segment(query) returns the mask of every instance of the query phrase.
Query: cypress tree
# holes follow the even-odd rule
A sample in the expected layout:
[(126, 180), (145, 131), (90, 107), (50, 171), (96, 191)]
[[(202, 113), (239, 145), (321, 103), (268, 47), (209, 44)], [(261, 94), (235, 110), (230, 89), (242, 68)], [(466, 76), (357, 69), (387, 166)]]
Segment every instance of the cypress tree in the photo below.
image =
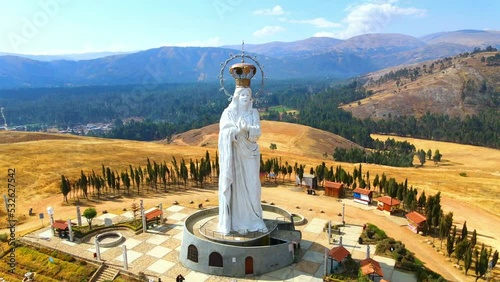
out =
[(63, 195), (63, 198), (66, 203), (68, 203), (67, 195), (70, 193), (71, 189), (70, 183), (68, 179), (63, 175), (61, 175), (61, 181), (60, 188)]
[(80, 186), (84, 195), (84, 197), (88, 199), (87, 191), (88, 183), (88, 179), (86, 175), (84, 173), (82, 169), (81, 171), (81, 179)]
[(488, 268), (488, 260), (489, 256), (488, 252), (485, 247), (483, 243), (482, 246), (479, 256), (479, 260), (477, 260), (477, 254), (476, 257), (476, 272), (477, 278), (476, 276), (476, 281), (483, 276), (486, 272)]
[(470, 246), (469, 246), (466, 251), (464, 257), (464, 261), (465, 275), (467, 275), (467, 273), (470, 268), (472, 264), (472, 258), (473, 248)]
[(472, 234), (470, 242), (471, 246), (471, 248), (474, 248), (477, 242), (477, 235), (476, 230), (475, 228)]
[(459, 264), (460, 260), (462, 260), (464, 257), (465, 253), (467, 250), (469, 246), (469, 242), (467, 240), (463, 240), (456, 245), (455, 250), (455, 255), (457, 259), (457, 264)]
[(418, 201), (418, 206), (420, 210), (422, 210), (426, 204), (427, 200), (426, 198), (425, 191), (423, 191), (420, 195)]
[(207, 149), (205, 156), (206, 166), (206, 172), (207, 176), (211, 177), (212, 173), (211, 167), (210, 163), (211, 164), (210, 154), (209, 153)]
[(447, 246), (447, 251), (448, 257), (450, 257), (454, 250), (454, 239), (452, 235), (448, 235), (447, 239), (447, 243), (446, 248)]
[(461, 233), (461, 241), (465, 240), (467, 237), (467, 232), (468, 234), (466, 222), (465, 220), (464, 222)]
[(496, 265), (498, 260), (499, 254), (498, 250), (495, 250), (494, 254), (493, 254), (491, 262), (492, 262), (492, 267), (493, 269)]
[(373, 187), (375, 187), (373, 188), (378, 187), (379, 183), (379, 176), (377, 173), (373, 181)]
[(361, 181), (362, 179), (362, 166), (360, 162), (358, 172), (358, 181)]
[(139, 173), (139, 171), (136, 167), (135, 172), (135, 182), (137, 189), (137, 193), (139, 196), (140, 192), (140, 185), (141, 181)]

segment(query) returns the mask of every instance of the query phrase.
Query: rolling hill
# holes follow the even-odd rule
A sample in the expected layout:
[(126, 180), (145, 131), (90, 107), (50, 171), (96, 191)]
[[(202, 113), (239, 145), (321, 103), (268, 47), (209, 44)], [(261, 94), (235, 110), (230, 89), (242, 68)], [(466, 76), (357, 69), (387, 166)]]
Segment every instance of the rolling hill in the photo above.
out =
[(482, 48), (486, 47), (490, 45), (494, 47), (498, 47), (498, 42), (497, 40), (500, 35), (500, 31), (473, 30), (457, 30), (459, 31), (443, 32), (435, 33), (420, 37), (420, 39), (428, 44), (447, 43), (455, 44), (469, 47), (470, 48), (480, 47)]
[(390, 68), (372, 73), (365, 76), (368, 81), (365, 86), (369, 90), (373, 91), (373, 95), (361, 100), (342, 106), (343, 109), (350, 111), (358, 118), (366, 118), (383, 119), (389, 116), (395, 117), (404, 115), (408, 116), (412, 115), (418, 117), (423, 115), (427, 112), (463, 118), (467, 115), (472, 115), (489, 108), (498, 109), (500, 86), (500, 66), (495, 64), (488, 64), (484, 59), (500, 53), (496, 52), (483, 52), (465, 56), (458, 56), (415, 64)]
[[(277, 145), (276, 152), (287, 152), (299, 155), (318, 158), (324, 158), (323, 153), (331, 154), (336, 147), (339, 147), (348, 149), (354, 147), (361, 148), (360, 146), (346, 139), (334, 134), (302, 125), (290, 123), (267, 121), (261, 121), (262, 132), (267, 133), (262, 135), (258, 142), (262, 148), (268, 148), (272, 142)], [(218, 123), (201, 128), (188, 131), (173, 137), (171, 143), (177, 145), (207, 147), (205, 148), (217, 149), (219, 127)]]

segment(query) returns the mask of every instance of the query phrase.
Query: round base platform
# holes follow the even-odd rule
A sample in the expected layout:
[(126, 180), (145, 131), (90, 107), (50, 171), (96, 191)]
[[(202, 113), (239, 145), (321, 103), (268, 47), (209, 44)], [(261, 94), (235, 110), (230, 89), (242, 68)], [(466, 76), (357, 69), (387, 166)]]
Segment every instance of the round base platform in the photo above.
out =
[(268, 230), (264, 232), (251, 232), (244, 235), (235, 233), (227, 235), (217, 232), (218, 214), (218, 207), (201, 210), (185, 218), (183, 237), (180, 250), (179, 260), (189, 269), (212, 275), (235, 277), (244, 277), (250, 275), (258, 276), (284, 267), (293, 263), (295, 258), (294, 252), (295, 246), (300, 246), (301, 232), (294, 228), (291, 213), (281, 208), (270, 205), (262, 205), (264, 221)]

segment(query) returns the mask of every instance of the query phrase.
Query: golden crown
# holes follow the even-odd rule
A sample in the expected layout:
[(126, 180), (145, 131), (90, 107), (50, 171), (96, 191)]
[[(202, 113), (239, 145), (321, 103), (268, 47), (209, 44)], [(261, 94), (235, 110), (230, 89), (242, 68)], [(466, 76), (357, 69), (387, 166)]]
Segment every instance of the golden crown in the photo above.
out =
[(254, 65), (247, 63), (242, 62), (242, 63), (233, 64), (230, 68), (229, 71), (231, 75), (232, 75), (236, 82), (236, 86), (239, 87), (243, 87), (247, 88), (250, 87), (250, 83), (252, 78), (256, 73), (256, 68)]
[[(221, 65), (220, 73), (218, 77), (220, 81), (221, 86), (220, 91), (224, 91), (224, 93), (228, 96), (230, 101), (232, 99), (232, 95), (228, 92), (224, 85), (224, 71), (229, 62), (237, 58), (241, 58), (241, 63), (237, 63), (232, 65), (229, 69), (230, 73), (235, 80), (236, 84), (236, 87), (242, 87), (249, 88), (251, 80), (257, 72), (256, 65), (260, 69), (261, 77), (261, 86), (259, 90), (252, 96), (256, 96), (263, 91), (264, 82), (265, 78), (263, 68), (260, 64), (256, 59), (256, 56), (252, 56), (245, 54), (244, 49), (244, 41), (242, 44), (242, 50), (241, 54), (234, 55), (230, 53), (230, 58), (225, 61)], [(256, 66), (253, 65), (254, 64), (245, 63), (245, 58), (252, 60)]]

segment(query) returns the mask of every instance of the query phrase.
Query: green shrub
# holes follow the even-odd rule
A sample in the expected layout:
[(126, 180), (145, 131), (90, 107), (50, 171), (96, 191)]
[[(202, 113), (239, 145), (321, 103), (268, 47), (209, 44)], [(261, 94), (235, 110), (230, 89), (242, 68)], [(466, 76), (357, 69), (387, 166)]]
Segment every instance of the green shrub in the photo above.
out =
[(362, 232), (361, 237), (363, 239), (363, 243), (366, 244), (371, 244), (379, 242), (387, 237), (386, 233), (382, 230), (380, 229), (376, 226), (372, 224), (367, 224), (367, 225), (364, 231)]
[(137, 231), (141, 229), (142, 229), (142, 223), (141, 219), (137, 219), (126, 222), (119, 223), (109, 227), (102, 225), (94, 225), (92, 226), (92, 230), (87, 226), (77, 226), (73, 227), (74, 235), (77, 238), (82, 238), (90, 234), (99, 232), (100, 231), (117, 227), (125, 227), (130, 229), (133, 231)]
[(6, 233), (2, 233), (4, 234), (0, 234), (0, 241), (5, 242), (9, 241), (8, 240), (8, 234)]
[(382, 230), (377, 228), (376, 230), (375, 228), (375, 232), (378, 237), (379, 241), (380, 240), (387, 238), (387, 237), (386, 233)]

